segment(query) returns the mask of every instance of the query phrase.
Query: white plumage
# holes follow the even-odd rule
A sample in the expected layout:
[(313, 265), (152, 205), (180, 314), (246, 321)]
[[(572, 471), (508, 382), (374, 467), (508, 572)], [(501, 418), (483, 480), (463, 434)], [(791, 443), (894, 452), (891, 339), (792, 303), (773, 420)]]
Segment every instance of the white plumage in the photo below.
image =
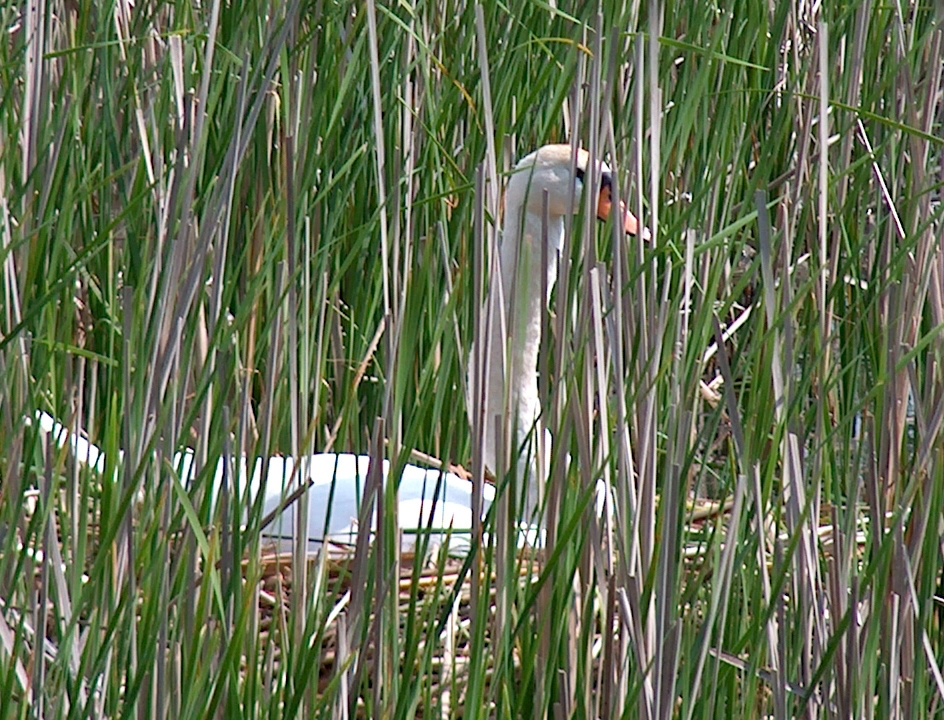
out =
[[(371, 458), (347, 453), (321, 453), (299, 459), (274, 455), (265, 463), (257, 457), (249, 474), (247, 458), (241, 457), (235, 469), (239, 487), (245, 489), (248, 481), (248, 497), (255, 501), (259, 492), (263, 493), (263, 517), (275, 512), (286, 499), (308, 481), (309, 517), (307, 535), (310, 550), (315, 550), (325, 541), (341, 544), (354, 544), (357, 538), (360, 501), (363, 497)], [(416, 531), (430, 528), (433, 532), (430, 539), (433, 546), (440, 545), (451, 528), (450, 551), (461, 552), (469, 545), (469, 532), (472, 526), (472, 483), (452, 473), (406, 465), (398, 489), (398, 523), (404, 531), (402, 550), (411, 551), (415, 545)], [(80, 434), (71, 432), (47, 413), (38, 413), (39, 428), (60, 447), (68, 446), (77, 462), (103, 474), (107, 465), (104, 453)], [(263, 532), (264, 537), (289, 547), (295, 535), (295, 519), (293, 508), (289, 505)], [(175, 455), (173, 465), (184, 487), (191, 488), (194, 481), (194, 454), (189, 450)], [(214, 469), (212, 489), (217, 498), (222, 486), (224, 468), (221, 460)], [(486, 485), (484, 489), (484, 504), (486, 511), (494, 498), (494, 486)], [(389, 472), (390, 462), (383, 460), (383, 472), (385, 483)]]

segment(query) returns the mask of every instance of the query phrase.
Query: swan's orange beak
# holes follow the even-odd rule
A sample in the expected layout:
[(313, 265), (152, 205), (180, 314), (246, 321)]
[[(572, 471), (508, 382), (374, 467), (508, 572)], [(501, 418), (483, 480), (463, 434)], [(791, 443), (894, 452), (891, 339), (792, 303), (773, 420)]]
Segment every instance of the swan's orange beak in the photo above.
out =
[[(613, 205), (611, 188), (608, 185), (601, 188), (598, 205), (597, 216), (601, 221), (605, 221), (609, 218)], [(628, 209), (622, 201), (619, 201), (619, 208), (625, 233), (636, 236), (639, 232), (639, 224), (637, 219)]]

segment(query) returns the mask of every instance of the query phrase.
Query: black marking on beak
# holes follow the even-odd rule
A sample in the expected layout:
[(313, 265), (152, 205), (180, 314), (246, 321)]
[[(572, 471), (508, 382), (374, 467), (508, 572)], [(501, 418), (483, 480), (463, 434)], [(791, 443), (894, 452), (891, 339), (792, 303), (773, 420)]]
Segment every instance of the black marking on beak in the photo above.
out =
[[(612, 174), (609, 172), (603, 172), (601, 175), (600, 191), (606, 188), (612, 188)], [(576, 177), (581, 183), (585, 183), (585, 177), (586, 173), (584, 169), (578, 167), (576, 171)]]

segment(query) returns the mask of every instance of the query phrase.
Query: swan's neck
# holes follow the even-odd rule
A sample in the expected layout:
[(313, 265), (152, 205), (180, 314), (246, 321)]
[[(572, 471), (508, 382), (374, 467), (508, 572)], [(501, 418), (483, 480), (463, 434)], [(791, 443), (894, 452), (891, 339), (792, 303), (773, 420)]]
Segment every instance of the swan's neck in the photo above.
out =
[[(541, 287), (542, 242), (543, 226), (542, 219), (533, 213), (521, 211), (507, 218), (500, 249), (503, 288), (506, 309), (512, 304), (512, 288), (518, 275), (518, 297), (525, 297), (529, 302), (528, 308), (540, 319)], [(547, 236), (547, 296), (544, 301), (548, 301), (557, 276), (558, 256), (563, 245), (564, 225), (562, 216), (551, 216), (548, 221)], [(522, 308), (518, 308), (519, 316)]]
[[(499, 283), (494, 281), (490, 291), (490, 306), (492, 314), (492, 330), (489, 346), (489, 376), (486, 397), (486, 427), (492, 427), (491, 420), (496, 414), (504, 415), (503, 398), (509, 397), (512, 414), (517, 424), (516, 447), (531, 430), (540, 410), (538, 395), (537, 364), (541, 340), (541, 323), (542, 305), (546, 303), (556, 280), (559, 250), (562, 245), (564, 229), (562, 216), (551, 216), (547, 230), (547, 267), (543, 268), (542, 218), (534, 214), (508, 208), (500, 251), (501, 300), (499, 304)], [(494, 439), (486, 436), (486, 463), (492, 470), (496, 469)], [(543, 293), (542, 271), (547, 281), (547, 297)]]

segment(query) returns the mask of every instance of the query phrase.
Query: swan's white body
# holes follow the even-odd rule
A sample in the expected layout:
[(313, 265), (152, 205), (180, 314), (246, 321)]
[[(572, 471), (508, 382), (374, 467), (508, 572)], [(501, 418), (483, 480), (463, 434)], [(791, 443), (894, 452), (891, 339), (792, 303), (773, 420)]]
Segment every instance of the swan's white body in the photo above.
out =
[[(309, 504), (307, 538), (310, 551), (314, 551), (325, 542), (353, 545), (357, 540), (359, 512), (370, 465), (370, 457), (351, 454), (322, 453), (301, 458), (273, 456), (265, 464), (260, 457), (254, 461), (251, 474), (246, 457), (241, 457), (234, 470), (241, 491), (240, 499), (249, 498), (252, 503), (262, 492), (263, 518), (274, 512), (305, 482), (309, 482), (308, 497)], [(469, 532), (472, 526), (472, 483), (452, 473), (407, 465), (398, 481), (398, 523), (403, 532), (402, 550), (411, 551), (416, 546), (417, 531), (431, 530), (430, 543), (433, 548), (445, 542), (449, 533), (449, 552), (461, 553), (469, 547)], [(106, 468), (105, 454), (81, 434), (71, 432), (47, 413), (37, 413), (39, 429), (59, 447), (68, 447), (77, 462), (103, 474)], [(263, 530), (263, 538), (290, 549), (296, 535), (294, 505), (286, 505), (273, 522)], [(175, 456), (173, 465), (184, 487), (191, 489), (195, 481), (193, 452), (188, 450)], [(221, 460), (215, 467), (212, 482), (213, 497), (218, 497), (222, 487), (224, 468)], [(485, 511), (494, 499), (494, 487), (486, 484), (484, 494)], [(385, 483), (389, 473), (389, 460), (382, 463)]]
[[(499, 252), (498, 277), (493, 276), (486, 306), (490, 316), (486, 388), (484, 395), (484, 465), (491, 473), (510, 464), (498, 462), (496, 419), (506, 416), (506, 407), (510, 409), (514, 429), (514, 447), (510, 448), (510, 458), (517, 458), (517, 473), (528, 483), (528, 514), (538, 507), (540, 481), (533, 462), (526, 461), (534, 452), (518, 454), (540, 414), (537, 365), (541, 339), (541, 304), (548, 302), (557, 277), (558, 257), (563, 246), (566, 215), (574, 213), (579, 206), (584, 185), (590, 182), (589, 174), (594, 170), (589, 153), (579, 148), (575, 157), (570, 145), (546, 145), (520, 160), (508, 182), (505, 198), (504, 224)], [(607, 219), (612, 205), (610, 168), (601, 162), (596, 168), (602, 183), (595, 213), (601, 220)], [(474, 414), (479, 406), (473, 396), (476, 386), (477, 354), (474, 346), (470, 358), (468, 409), (474, 426)], [(639, 228), (636, 218), (619, 202), (625, 232), (635, 234)], [(544, 202), (547, 193), (547, 266), (543, 267)], [(546, 277), (547, 297), (543, 293), (542, 275)]]

